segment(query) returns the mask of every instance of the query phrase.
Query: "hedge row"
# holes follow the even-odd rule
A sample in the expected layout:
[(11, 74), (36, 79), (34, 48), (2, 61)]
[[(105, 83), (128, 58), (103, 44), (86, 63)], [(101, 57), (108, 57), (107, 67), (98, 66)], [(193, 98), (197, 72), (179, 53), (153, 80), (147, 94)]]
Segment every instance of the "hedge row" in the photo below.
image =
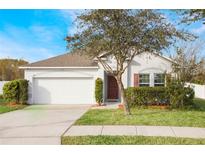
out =
[(142, 106), (153, 105), (169, 105), (171, 109), (172, 108), (182, 108), (193, 105), (194, 91), (189, 87), (180, 87), (174, 86), (176, 87), (130, 87), (126, 89), (126, 97), (130, 107)]
[(26, 104), (28, 99), (28, 81), (26, 80), (21, 79), (19, 80), (14, 80), (9, 82), (4, 85), (3, 90), (3, 96), (5, 100), (9, 102), (13, 102), (17, 103)]
[(132, 107), (144, 105), (154, 105), (165, 104), (169, 104), (169, 101), (166, 92), (166, 88), (164, 87), (130, 87), (126, 89), (126, 97), (130, 107)]

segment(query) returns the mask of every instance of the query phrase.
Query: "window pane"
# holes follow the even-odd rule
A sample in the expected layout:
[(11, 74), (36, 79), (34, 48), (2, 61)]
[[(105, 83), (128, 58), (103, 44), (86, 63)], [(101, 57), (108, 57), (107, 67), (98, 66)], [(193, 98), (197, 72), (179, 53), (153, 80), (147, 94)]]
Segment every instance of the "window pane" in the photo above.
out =
[(154, 74), (154, 85), (157, 86), (164, 86), (165, 80), (165, 75), (163, 74)]
[(150, 81), (150, 77), (149, 74), (140, 74), (139, 77), (139, 85), (142, 86), (149, 86)]

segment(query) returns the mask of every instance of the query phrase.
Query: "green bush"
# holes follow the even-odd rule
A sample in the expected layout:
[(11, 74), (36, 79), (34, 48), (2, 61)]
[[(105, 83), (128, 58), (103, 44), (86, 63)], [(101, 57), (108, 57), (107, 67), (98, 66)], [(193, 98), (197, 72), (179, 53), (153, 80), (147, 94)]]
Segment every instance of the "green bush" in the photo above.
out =
[(97, 78), (95, 82), (95, 97), (96, 101), (100, 106), (102, 104), (103, 98), (103, 82), (101, 78)]
[(18, 103), (19, 91), (18, 92), (19, 86), (19, 84), (17, 80), (13, 80), (13, 81), (8, 82), (4, 84), (3, 89), (3, 95), (5, 100), (9, 102), (13, 102)]
[(0, 93), (0, 99), (3, 99), (4, 98), (2, 93), (1, 95)]
[(28, 99), (28, 81), (26, 80), (20, 79), (19, 81), (18, 79), (19, 87), (19, 103), (24, 104), (26, 104)]
[(171, 80), (167, 85), (167, 93), (170, 99), (170, 107), (173, 108), (185, 108), (190, 107), (194, 105), (194, 100), (193, 102), (194, 96), (194, 90), (192, 88), (188, 87), (184, 87), (184, 86), (183, 82), (182, 82), (178, 80)]
[(132, 107), (146, 105), (156, 105), (169, 104), (168, 98), (166, 92), (166, 88), (164, 87), (130, 87), (125, 90), (126, 94), (126, 96), (129, 106)]
[(18, 103), (25, 104), (27, 103), (28, 95), (28, 81), (26, 80), (15, 80), (11, 81), (5, 84), (3, 88), (3, 93), (4, 99), (8, 102), (13, 102)]

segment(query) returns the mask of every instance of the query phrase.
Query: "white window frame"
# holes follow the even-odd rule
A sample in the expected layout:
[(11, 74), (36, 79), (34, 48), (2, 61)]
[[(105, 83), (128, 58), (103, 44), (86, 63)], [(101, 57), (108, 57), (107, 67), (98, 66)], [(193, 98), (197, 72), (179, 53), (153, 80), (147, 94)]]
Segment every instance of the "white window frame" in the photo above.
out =
[[(148, 73), (140, 73), (139, 76), (139, 85), (140, 87), (144, 87), (147, 86), (145, 87), (150, 87), (150, 74)], [(140, 82), (140, 76), (142, 75), (148, 75), (149, 76), (148, 79), (149, 77), (149, 82)], [(143, 84), (144, 86), (142, 86)]]
[[(165, 74), (163, 73), (154, 73), (154, 82), (154, 87), (157, 87), (161, 85), (161, 86), (165, 86)], [(155, 82), (155, 78), (156, 76), (155, 75), (158, 75), (156, 74), (164, 75), (164, 82)], [(157, 83), (158, 86), (156, 86)]]

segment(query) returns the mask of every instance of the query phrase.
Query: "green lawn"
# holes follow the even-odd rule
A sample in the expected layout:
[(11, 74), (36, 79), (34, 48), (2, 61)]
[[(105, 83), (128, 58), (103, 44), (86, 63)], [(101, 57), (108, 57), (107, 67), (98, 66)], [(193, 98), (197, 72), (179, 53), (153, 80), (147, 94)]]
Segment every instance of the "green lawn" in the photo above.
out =
[(165, 145), (167, 144), (176, 145), (180, 144), (185, 145), (192, 145), (205, 144), (205, 139), (197, 139), (183, 138), (165, 137), (154, 137), (136, 136), (80, 136), (76, 137), (62, 137), (62, 141), (61, 139), (62, 144), (75, 145), (121, 145), (119, 144), (128, 145), (151, 145), (155, 144), (156, 145)]
[(5, 100), (1, 98), (0, 99), (0, 104), (5, 102)]
[(11, 106), (7, 105), (5, 101), (2, 99), (0, 99), (0, 114), (3, 113), (4, 113), (16, 110), (21, 109), (22, 109), (27, 106), (25, 105), (19, 105)]
[(116, 109), (92, 109), (83, 115), (80, 119), (76, 121), (75, 125), (129, 125), (144, 125), (173, 126), (182, 126), (201, 127), (205, 127), (205, 100), (197, 99), (195, 99), (195, 103), (197, 108), (189, 110), (179, 110), (157, 109), (132, 109), (132, 115), (128, 116), (124, 115), (122, 110)]

